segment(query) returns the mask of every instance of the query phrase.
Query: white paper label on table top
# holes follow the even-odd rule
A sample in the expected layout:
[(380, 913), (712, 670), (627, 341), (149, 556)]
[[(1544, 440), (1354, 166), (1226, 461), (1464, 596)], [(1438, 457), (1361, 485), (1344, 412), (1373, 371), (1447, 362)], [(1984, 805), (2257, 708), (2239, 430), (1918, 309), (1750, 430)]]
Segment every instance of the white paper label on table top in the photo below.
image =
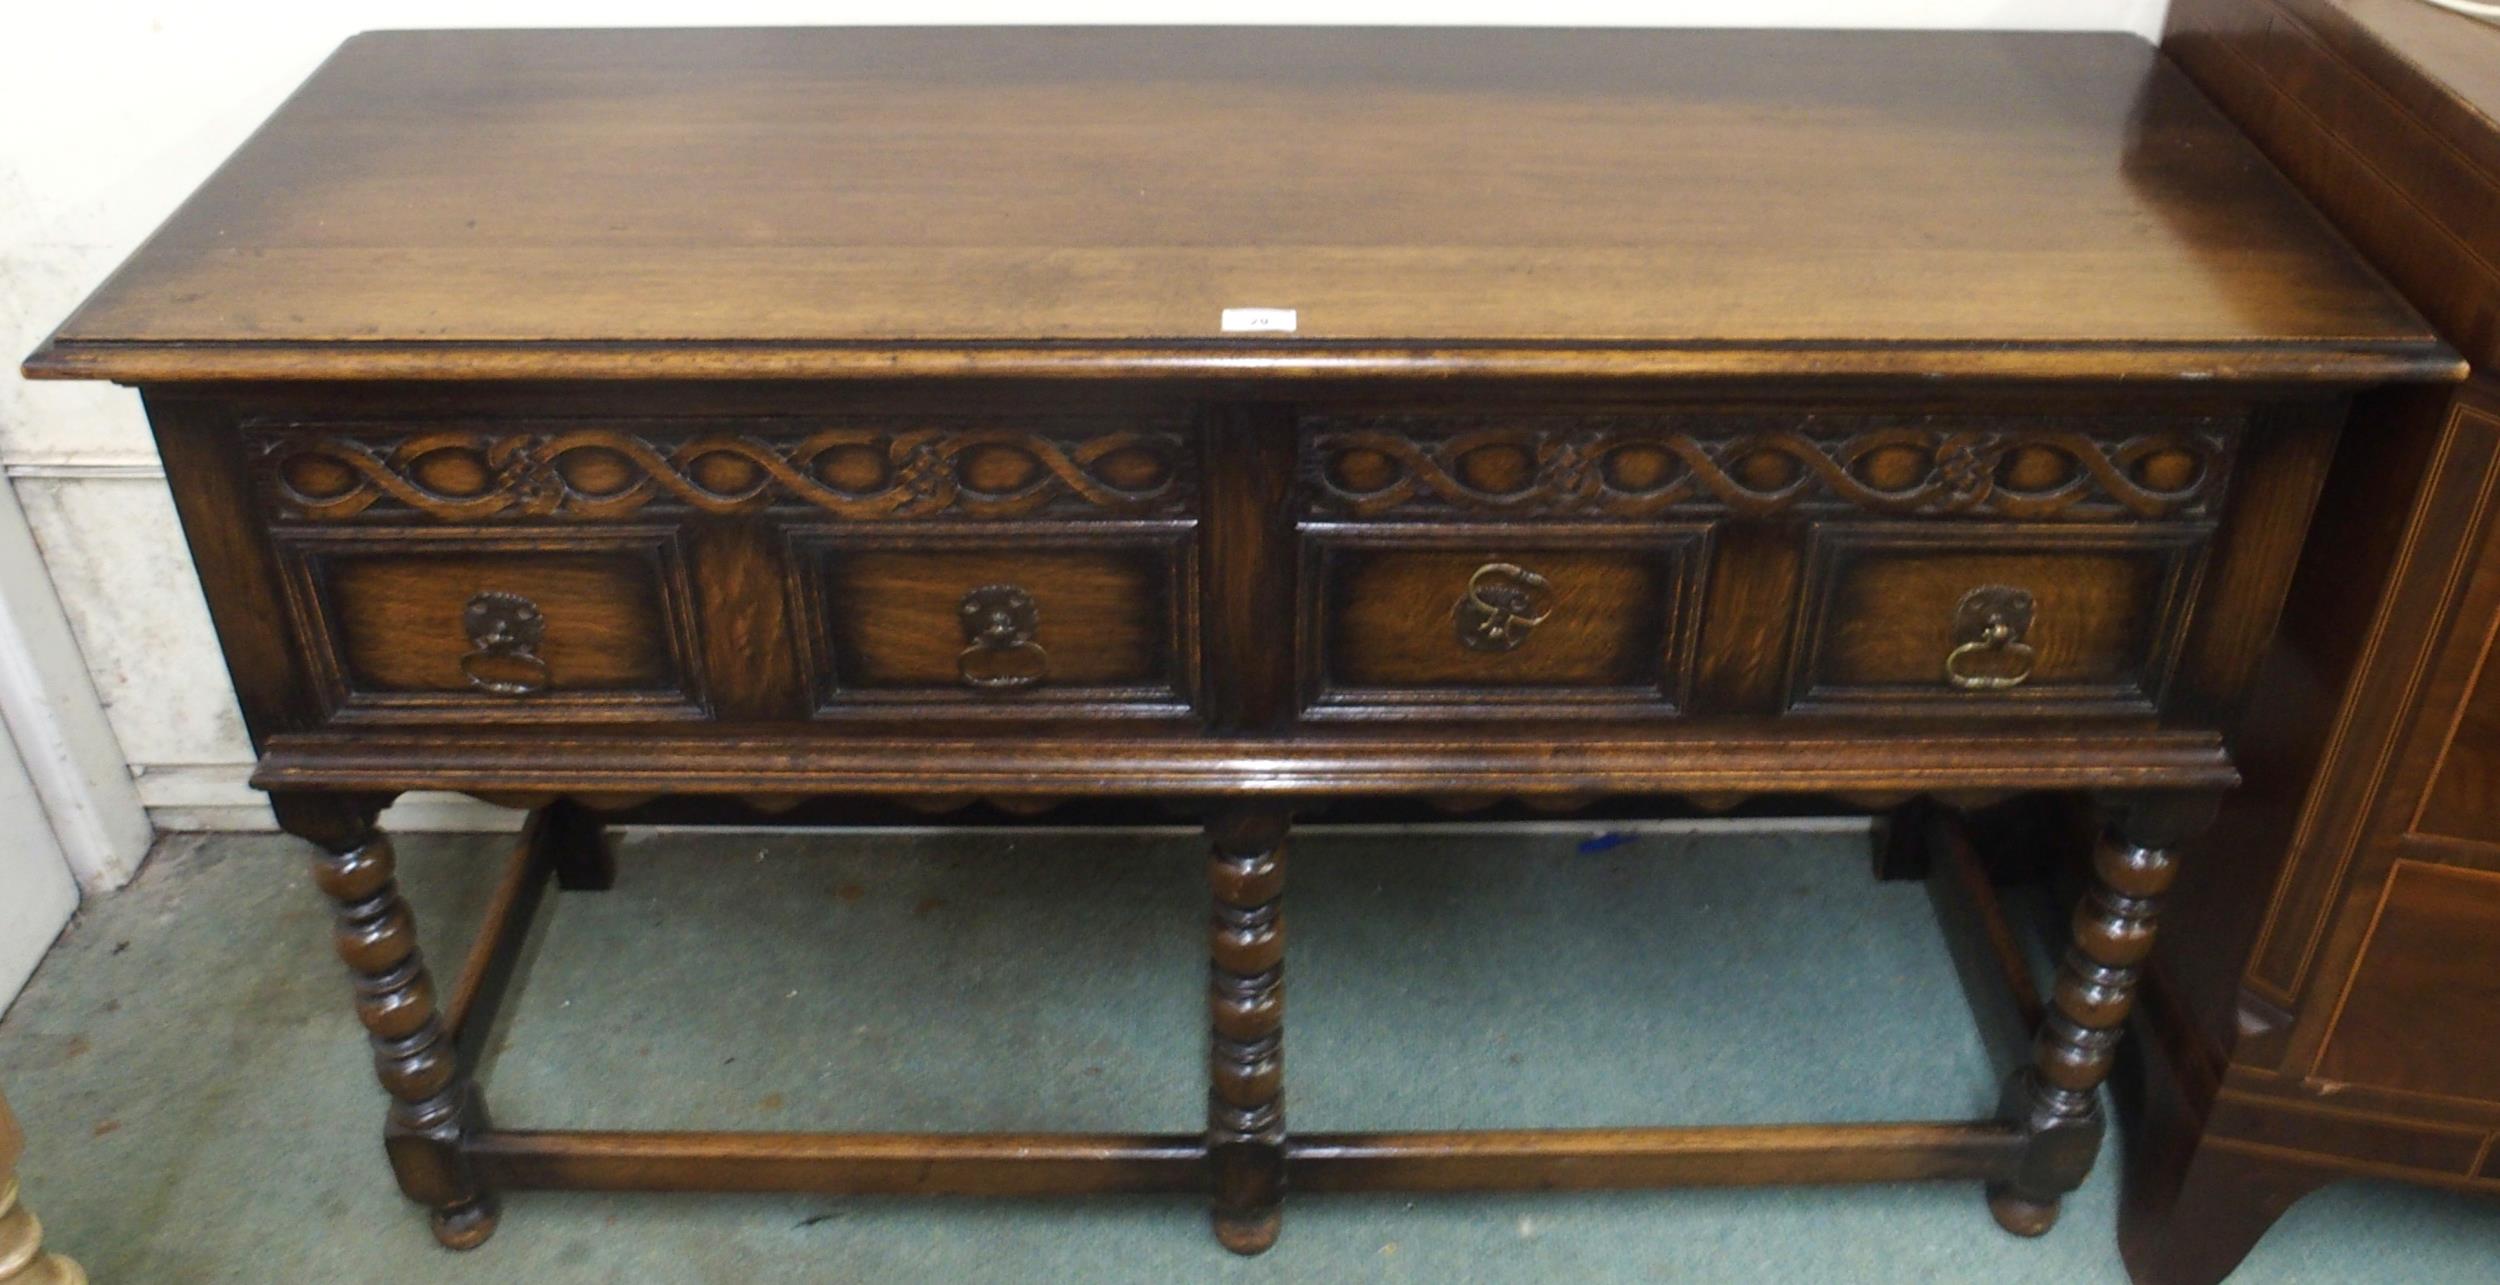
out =
[(1221, 315), (1221, 330), (1227, 333), (1293, 333), (1298, 327), (1298, 315), (1296, 309), (1254, 307), (1223, 308)]

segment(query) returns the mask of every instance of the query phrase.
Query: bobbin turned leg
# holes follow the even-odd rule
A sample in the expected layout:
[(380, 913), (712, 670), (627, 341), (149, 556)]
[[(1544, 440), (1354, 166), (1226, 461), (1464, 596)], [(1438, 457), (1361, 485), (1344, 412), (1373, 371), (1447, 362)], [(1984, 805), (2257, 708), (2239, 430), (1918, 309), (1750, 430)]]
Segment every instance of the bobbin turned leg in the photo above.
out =
[(434, 988), (417, 945), (413, 916), (394, 884), (395, 862), (389, 838), (374, 826), (384, 798), (322, 794), (281, 794), (271, 800), (282, 827), (323, 850), (313, 863), (314, 881), (334, 905), (336, 950), (350, 972), (358, 1016), (370, 1034), (378, 1078), (391, 1097), (384, 1135), (386, 1151), (403, 1193), (431, 1209), (434, 1237), (447, 1248), (463, 1251), (480, 1245), (494, 1232), (499, 1210), (494, 1197), (479, 1185), (462, 1150), (465, 1137), (484, 1123), (476, 1095), (438, 1013)]
[(1279, 1232), (1284, 1179), (1281, 1028), (1283, 1008), (1281, 899), (1287, 817), (1276, 813), (1242, 812), (1211, 819), (1208, 828), (1213, 849), (1208, 869), (1214, 905), (1210, 934), (1211, 1082), (1207, 1139), (1214, 1231), (1219, 1242), (1237, 1254), (1253, 1255), (1271, 1248)]
[(2097, 1092), (2110, 1071), (2141, 971), (2154, 939), (2159, 900), (2175, 875), (2174, 849), (2209, 824), (2219, 798), (2210, 793), (2115, 796), (2101, 800), (2107, 819), (2092, 856), (2092, 878), (2071, 919), (2071, 941), (2057, 972), (2051, 1004), (2035, 1036), (2031, 1065), (2015, 1073), (2007, 1084), (2000, 1114), (2024, 1128), (2029, 1139), (2018, 1173), (1988, 1187), (1990, 1211), (2005, 1230), (2021, 1236), (2041, 1236), (2055, 1224), (2062, 1196), (2080, 1185), (2095, 1164), (2106, 1125)]

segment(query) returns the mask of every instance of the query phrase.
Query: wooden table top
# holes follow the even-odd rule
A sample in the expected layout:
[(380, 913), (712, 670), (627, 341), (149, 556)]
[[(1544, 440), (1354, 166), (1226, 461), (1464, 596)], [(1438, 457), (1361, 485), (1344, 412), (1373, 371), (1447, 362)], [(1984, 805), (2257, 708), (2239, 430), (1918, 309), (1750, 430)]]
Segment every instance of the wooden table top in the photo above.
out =
[[(1081, 28), (396, 32), (354, 38), (27, 363), (29, 375), (120, 379), (771, 376), (938, 374), (1994, 375), (2011, 378), (2452, 378), (2454, 357), (2155, 50), (2129, 36), (1978, 33)], [(1224, 334), (1218, 317), (1231, 306), (1296, 309), (1293, 334)]]

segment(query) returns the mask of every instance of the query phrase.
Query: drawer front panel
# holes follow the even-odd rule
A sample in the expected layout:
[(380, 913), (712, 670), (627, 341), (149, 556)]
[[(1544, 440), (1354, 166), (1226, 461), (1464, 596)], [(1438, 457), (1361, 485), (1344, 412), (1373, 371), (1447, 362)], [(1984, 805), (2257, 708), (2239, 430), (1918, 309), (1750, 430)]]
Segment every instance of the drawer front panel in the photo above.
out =
[(1467, 716), (1658, 716), (1676, 713), (1687, 701), (1700, 587), (1708, 542), (1704, 528), (1601, 529), (1369, 528), (1312, 526), (1303, 532), (1302, 683), (1308, 716), (1360, 716), (1381, 712)]
[(299, 640), (325, 688), (335, 717), (397, 717), (465, 721), (696, 718), (704, 714), (685, 574), (673, 533), (665, 531), (488, 535), (423, 530), (353, 536), (295, 535), (281, 541)]
[(952, 716), (1180, 715), (1192, 707), (1196, 673), (1194, 539), (1186, 526), (1086, 534), (1064, 530), (921, 532), (904, 539), (820, 526), (791, 535), (791, 557), (806, 660), (820, 716), (891, 715), (915, 706)]
[(1790, 688), (1792, 710), (1971, 713), (2152, 713), (2158, 710), (2210, 532), (2203, 527), (2068, 528), (1835, 523), (1818, 526), (1811, 537)]

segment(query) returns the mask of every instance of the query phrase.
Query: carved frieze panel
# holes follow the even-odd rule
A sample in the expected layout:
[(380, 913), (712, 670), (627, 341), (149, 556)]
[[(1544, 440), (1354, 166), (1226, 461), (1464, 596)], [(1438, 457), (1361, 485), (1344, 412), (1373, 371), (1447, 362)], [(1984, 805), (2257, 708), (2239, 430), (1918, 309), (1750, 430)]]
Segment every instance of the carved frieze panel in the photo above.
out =
[(407, 431), (291, 428), (253, 430), (247, 438), (268, 507), (281, 520), (343, 520), (373, 513), (467, 522), (515, 518), (616, 519), (659, 507), (732, 514), (775, 507), (801, 508), (853, 519), (1179, 516), (1190, 512), (1197, 470), (1190, 441), (1180, 432), (1146, 429), (1098, 431), (956, 426), (822, 426), (765, 423), (722, 429), (532, 426)]
[(1667, 512), (1759, 515), (1797, 509), (1911, 516), (1960, 515), (2017, 520), (2205, 517), (2219, 509), (2239, 421), (2219, 418), (2037, 418), (1698, 414), (1658, 417), (1540, 416), (1472, 419), (1395, 415), (1307, 418), (1302, 470), (1309, 508), (1320, 515), (1347, 517), (1558, 514), (1584, 518), (1643, 518)]

